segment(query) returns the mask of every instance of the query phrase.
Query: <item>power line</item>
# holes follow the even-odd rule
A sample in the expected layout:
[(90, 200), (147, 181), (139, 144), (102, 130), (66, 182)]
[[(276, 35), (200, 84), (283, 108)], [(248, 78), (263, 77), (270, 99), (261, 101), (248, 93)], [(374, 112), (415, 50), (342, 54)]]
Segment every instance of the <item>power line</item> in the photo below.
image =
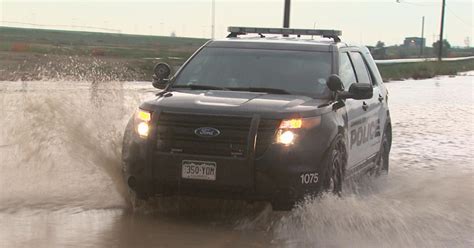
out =
[(421, 7), (432, 7), (436, 5), (437, 4), (431, 3), (433, 4), (425, 4), (415, 3), (407, 1), (404, 1), (398, 0), (395, 2), (399, 3), (411, 5)]
[(38, 27), (42, 27), (46, 28), (51, 27), (71, 28), (80, 28), (87, 29), (100, 30), (105, 31), (121, 33), (121, 30), (106, 28), (89, 26), (85, 26), (67, 25), (45, 25), (32, 23), (22, 22), (6, 21), (0, 20), (0, 23), (10, 24), (23, 25), (33, 26)]
[[(411, 5), (421, 7), (431, 7), (437, 5), (433, 3), (434, 4), (427, 3), (429, 4), (423, 4), (410, 2), (408, 1), (396, 0), (397, 3), (399, 3)], [(468, 23), (460, 17), (451, 9), (450, 9), (447, 4), (446, 7), (451, 14), (453, 15), (460, 21), (467, 26), (472, 28), (473, 27), (472, 25)]]
[(471, 28), (473, 27), (472, 24), (470, 24), (466, 22), (460, 17), (456, 14), (455, 14), (453, 10), (451, 10), (447, 5), (446, 7), (451, 14), (453, 15), (460, 21), (467, 26)]

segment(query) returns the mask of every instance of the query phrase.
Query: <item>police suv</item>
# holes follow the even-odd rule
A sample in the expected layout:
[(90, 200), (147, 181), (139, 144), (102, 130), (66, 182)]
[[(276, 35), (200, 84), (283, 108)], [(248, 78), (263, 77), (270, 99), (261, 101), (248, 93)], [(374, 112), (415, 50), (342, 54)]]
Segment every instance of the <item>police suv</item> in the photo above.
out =
[[(134, 201), (147, 199), (154, 196), (169, 196), (178, 195), (258, 201), (269, 201), (275, 210), (288, 210), (298, 201), (309, 195), (317, 195), (323, 192), (341, 193), (344, 180), (356, 175), (369, 172), (376, 175), (388, 172), (391, 141), (391, 122), (387, 103), (388, 94), (376, 65), (367, 48), (342, 43), (340, 39), (341, 32), (336, 30), (230, 27), (227, 39), (209, 41), (195, 52), (173, 76), (169, 65), (161, 63), (156, 66), (153, 85), (161, 90), (153, 100), (143, 102), (130, 121), (125, 132), (123, 147), (123, 172)], [(322, 36), (318, 40), (301, 38), (301, 36)]]

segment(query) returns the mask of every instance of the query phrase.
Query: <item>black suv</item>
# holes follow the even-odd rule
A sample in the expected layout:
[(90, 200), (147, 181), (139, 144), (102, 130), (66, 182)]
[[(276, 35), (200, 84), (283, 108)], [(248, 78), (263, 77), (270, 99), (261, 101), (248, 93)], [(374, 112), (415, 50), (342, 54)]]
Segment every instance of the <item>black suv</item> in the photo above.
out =
[[(377, 175), (388, 171), (388, 160), (391, 143), (391, 122), (387, 103), (388, 95), (378, 70), (367, 48), (348, 45), (339, 40), (340, 31), (328, 30), (280, 29), (229, 27), (230, 34), (226, 39), (209, 41), (193, 54), (172, 77), (170, 67), (164, 63), (156, 65), (153, 85), (161, 90), (154, 99), (142, 103), (125, 130), (123, 149), (123, 172), (134, 201), (156, 196), (182, 195), (203, 197), (270, 201), (275, 210), (291, 209), (294, 203), (308, 195), (317, 195), (322, 192), (341, 193), (343, 180), (369, 171)], [(326, 37), (319, 40), (301, 39), (301, 35), (314, 35)], [(240, 36), (256, 32), (257, 37)], [(269, 34), (279, 37), (264, 37)]]

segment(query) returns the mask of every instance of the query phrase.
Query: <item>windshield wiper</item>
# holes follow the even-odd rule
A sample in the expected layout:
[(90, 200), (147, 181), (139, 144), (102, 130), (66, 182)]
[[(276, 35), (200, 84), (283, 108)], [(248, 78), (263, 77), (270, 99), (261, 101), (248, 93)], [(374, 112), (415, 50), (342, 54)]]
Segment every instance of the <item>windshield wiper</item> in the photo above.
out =
[(172, 86), (172, 88), (188, 88), (194, 90), (228, 90), (225, 88), (216, 86), (204, 85), (196, 85), (192, 84), (194, 85), (180, 85)]
[(263, 92), (273, 94), (291, 94), (291, 93), (285, 90), (276, 88), (272, 88), (256, 87), (232, 87), (227, 89), (236, 91), (240, 91), (259, 92)]

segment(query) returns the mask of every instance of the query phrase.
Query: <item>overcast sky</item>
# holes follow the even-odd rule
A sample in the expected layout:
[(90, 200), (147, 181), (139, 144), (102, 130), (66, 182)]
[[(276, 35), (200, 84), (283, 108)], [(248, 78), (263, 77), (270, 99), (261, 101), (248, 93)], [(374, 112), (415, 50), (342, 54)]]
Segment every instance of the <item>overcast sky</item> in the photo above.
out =
[[(61, 29), (100, 31), (98, 28), (108, 29), (112, 32), (161, 35), (168, 35), (173, 31), (178, 36), (209, 38), (211, 34), (211, 0), (121, 0), (117, 1), (107, 0), (58, 0), (54, 1), (36, 0), (0, 0), (0, 26), (14, 26), (33, 27), (30, 25), (18, 23), (29, 23), (45, 27)], [(291, 17), (291, 27), (300, 28), (312, 28), (315, 23), (317, 28), (332, 29), (341, 29), (343, 33), (342, 39), (350, 42), (373, 45), (380, 39), (388, 45), (403, 43), (404, 36), (421, 36), (421, 18), (425, 15), (425, 36), (429, 46), (439, 33), (441, 9), (441, 0), (400, 0), (400, 4), (393, 0), (368, 0), (364, 1), (348, 0), (323, 1), (319, 0), (292, 0)], [(216, 38), (225, 38), (227, 26), (232, 25), (274, 27), (282, 27), (284, 0), (259, 0), (255, 1), (245, 0), (215, 0), (216, 8)], [(465, 46), (466, 37), (470, 37), (472, 47), (473, 43), (473, 2), (469, 0), (447, 0), (445, 35), (452, 45)]]

